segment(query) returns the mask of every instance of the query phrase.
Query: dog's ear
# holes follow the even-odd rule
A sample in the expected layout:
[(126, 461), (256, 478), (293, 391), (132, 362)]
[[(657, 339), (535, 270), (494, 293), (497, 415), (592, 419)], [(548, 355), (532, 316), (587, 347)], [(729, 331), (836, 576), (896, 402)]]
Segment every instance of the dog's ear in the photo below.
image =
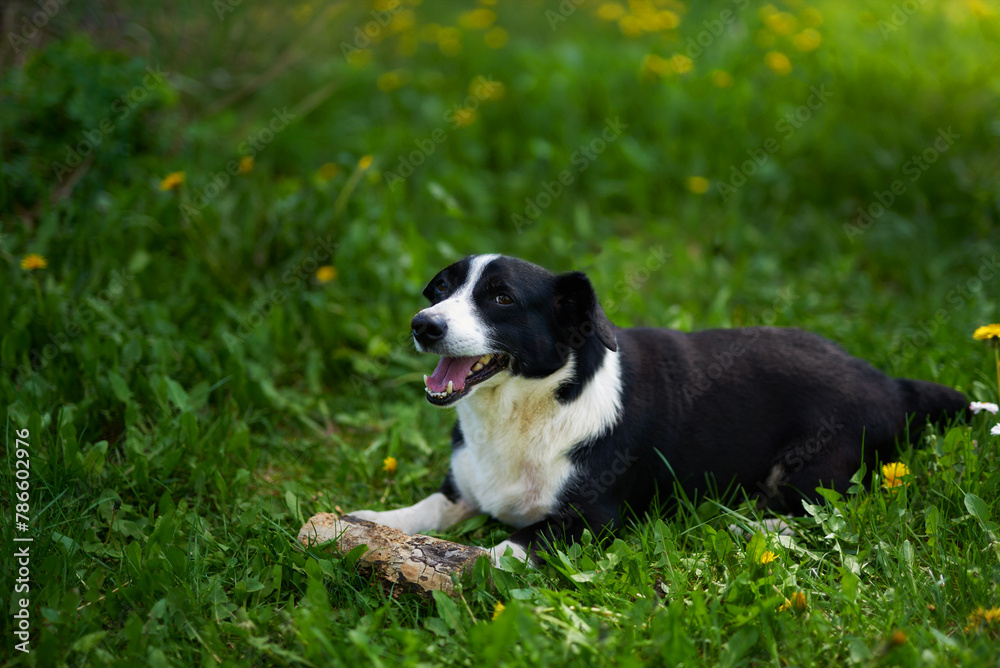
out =
[(559, 324), (569, 330), (573, 338), (596, 336), (601, 343), (612, 351), (618, 351), (614, 328), (603, 311), (598, 301), (592, 285), (586, 275), (581, 272), (571, 272), (555, 277), (555, 308)]

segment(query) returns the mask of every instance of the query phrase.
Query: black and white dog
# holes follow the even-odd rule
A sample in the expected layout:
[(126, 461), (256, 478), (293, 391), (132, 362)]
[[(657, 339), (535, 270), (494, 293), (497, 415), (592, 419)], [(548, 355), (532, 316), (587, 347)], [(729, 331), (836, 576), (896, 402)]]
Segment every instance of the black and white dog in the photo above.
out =
[(423, 292), (432, 304), (412, 318), (412, 333), (418, 351), (442, 356), (432, 375), (425, 378), (426, 397), (434, 406), (456, 406), (451, 469), (439, 491), (412, 506), (384, 512), (358, 511), (350, 514), (411, 533), (444, 528), (483, 512), (516, 528), (510, 538), (494, 548), (494, 557), (510, 549), (522, 560), (553, 541), (577, 541), (586, 527), (597, 533), (619, 528), (628, 517), (642, 516), (657, 498), (667, 500), (678, 488), (691, 497), (709, 490), (747, 493), (768, 509), (801, 514), (801, 499), (815, 499), (818, 485), (844, 491), (863, 460), (871, 471), (876, 459), (894, 459), (898, 438), (913, 437), (926, 420), (953, 417), (968, 404), (961, 392), (930, 382), (890, 378), (821, 337), (795, 329), (749, 328), (688, 333), (652, 328), (617, 329), (606, 319), (588, 277), (578, 272), (556, 275), (522, 260), (495, 254), (466, 257), (437, 274)]

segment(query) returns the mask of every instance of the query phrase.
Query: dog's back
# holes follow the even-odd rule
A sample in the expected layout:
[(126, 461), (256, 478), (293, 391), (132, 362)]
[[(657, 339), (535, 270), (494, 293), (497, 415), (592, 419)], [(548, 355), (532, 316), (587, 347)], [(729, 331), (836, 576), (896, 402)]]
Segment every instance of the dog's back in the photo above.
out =
[(648, 452), (647, 470), (657, 470), (659, 487), (674, 477), (690, 495), (706, 488), (706, 472), (723, 491), (735, 482), (772, 508), (801, 513), (800, 495), (813, 499), (816, 487), (822, 484), (844, 491), (863, 460), (871, 471), (876, 458), (885, 462), (895, 457), (897, 439), (903, 437), (911, 424), (910, 437), (914, 440), (927, 419), (950, 418), (965, 408), (965, 398), (959, 392), (934, 383), (891, 378), (822, 337), (793, 328), (746, 328), (685, 333), (659, 329), (618, 330), (617, 335), (623, 354), (626, 416), (620, 429), (645, 422), (635, 439), (658, 444)]

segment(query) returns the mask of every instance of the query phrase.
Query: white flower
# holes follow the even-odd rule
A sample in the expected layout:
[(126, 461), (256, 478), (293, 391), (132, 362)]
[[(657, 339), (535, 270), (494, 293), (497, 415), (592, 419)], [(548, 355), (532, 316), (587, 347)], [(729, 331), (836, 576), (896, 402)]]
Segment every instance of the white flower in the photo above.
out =
[(1000, 409), (996, 403), (984, 402), (972, 402), (969, 407), (975, 415), (984, 410), (994, 415), (996, 415)]
[(1000, 424), (997, 424), (991, 428), (991, 432), (989, 432), (993, 435), (1000, 435)]

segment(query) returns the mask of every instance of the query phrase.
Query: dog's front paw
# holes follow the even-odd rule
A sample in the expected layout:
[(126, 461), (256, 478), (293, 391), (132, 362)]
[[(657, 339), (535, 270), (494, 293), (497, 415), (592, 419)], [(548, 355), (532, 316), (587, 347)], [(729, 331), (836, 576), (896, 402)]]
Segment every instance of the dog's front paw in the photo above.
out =
[(357, 510), (345, 514), (352, 517), (363, 520), (370, 521), (375, 523), (384, 524), (384, 522), (380, 522), (379, 519), (380, 513), (376, 511), (366, 510)]
[(500, 557), (509, 556), (533, 566), (535, 565), (530, 558), (527, 551), (519, 544), (508, 541), (504, 541), (488, 550), (491, 560), (498, 568), (502, 568)]

